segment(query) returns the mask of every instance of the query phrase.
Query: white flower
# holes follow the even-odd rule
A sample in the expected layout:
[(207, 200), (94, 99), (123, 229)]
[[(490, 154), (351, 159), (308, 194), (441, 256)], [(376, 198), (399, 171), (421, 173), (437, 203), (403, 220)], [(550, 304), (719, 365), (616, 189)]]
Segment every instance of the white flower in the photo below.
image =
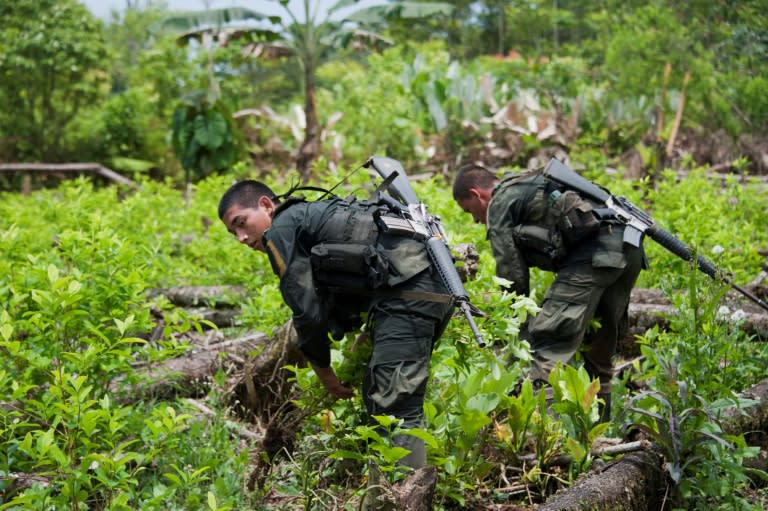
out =
[(724, 252), (724, 248), (723, 247), (719, 245), (715, 245), (712, 249), (712, 253), (715, 255), (718, 255)]
[(724, 305), (720, 306), (716, 314), (720, 317), (726, 317), (730, 314), (730, 310), (727, 306)]
[(746, 312), (741, 309), (737, 309), (731, 316), (731, 320), (737, 322), (742, 320), (746, 318)]

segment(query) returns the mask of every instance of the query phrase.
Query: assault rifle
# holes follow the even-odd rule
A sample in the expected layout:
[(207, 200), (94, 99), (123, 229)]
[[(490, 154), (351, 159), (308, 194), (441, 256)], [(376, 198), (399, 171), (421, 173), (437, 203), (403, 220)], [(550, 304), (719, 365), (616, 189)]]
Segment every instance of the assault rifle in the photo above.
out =
[(363, 166), (367, 168), (373, 167), (384, 180), (379, 189), (386, 189), (392, 196), (379, 191), (379, 198), (401, 214), (401, 218), (387, 218), (386, 228), (394, 232), (400, 231), (425, 242), (430, 257), (455, 303), (463, 312), (478, 344), (483, 347), (485, 342), (474, 320), (472, 315), (484, 315), (477, 308), (473, 306), (454, 265), (454, 260), (447, 243), (447, 237), (439, 218), (429, 213), (425, 204), (418, 199), (400, 162), (386, 157), (371, 157)]
[[(643, 234), (652, 239), (674, 254), (686, 261), (693, 261), (693, 254), (690, 248), (683, 242), (664, 229), (658, 226), (648, 214), (638, 208), (624, 197), (617, 197), (601, 187), (583, 178), (574, 171), (553, 157), (543, 171), (544, 176), (562, 185), (566, 188), (578, 192), (584, 197), (605, 205), (609, 209), (613, 216), (625, 225), (624, 236), (624, 242), (639, 248)], [(716, 280), (721, 280), (764, 309), (768, 311), (768, 304), (747, 290), (734, 283), (723, 270), (719, 269), (711, 262), (699, 254), (695, 260), (699, 270)]]

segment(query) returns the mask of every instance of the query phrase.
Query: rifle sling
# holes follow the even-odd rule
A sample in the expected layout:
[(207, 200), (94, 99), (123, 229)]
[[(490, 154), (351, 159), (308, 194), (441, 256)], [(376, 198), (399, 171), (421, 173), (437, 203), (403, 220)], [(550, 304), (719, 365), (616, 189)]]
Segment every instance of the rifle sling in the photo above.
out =
[(325, 287), (323, 288), (332, 293), (347, 294), (353, 294), (363, 296), (382, 298), (395, 298), (410, 301), (427, 301), (439, 303), (453, 303), (454, 299), (452, 295), (446, 294), (420, 291), (402, 290), (374, 290), (358, 288), (334, 287)]

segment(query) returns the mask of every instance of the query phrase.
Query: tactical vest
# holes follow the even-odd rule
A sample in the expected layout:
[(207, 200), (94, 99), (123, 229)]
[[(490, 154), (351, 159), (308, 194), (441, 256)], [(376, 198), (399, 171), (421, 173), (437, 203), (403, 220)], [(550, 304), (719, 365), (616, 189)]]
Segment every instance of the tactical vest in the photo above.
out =
[(424, 240), (420, 239), (418, 230), (404, 222), (398, 222), (398, 218), (386, 204), (338, 200), (337, 208), (324, 224), (318, 237), (322, 242), (311, 247), (310, 258), (316, 287), (328, 291), (333, 295), (357, 295), (363, 297), (394, 298), (449, 303), (453, 303), (453, 296), (447, 294), (391, 288), (405, 282), (428, 268), (431, 264)]
[(311, 248), (310, 259), (316, 284), (323, 286), (376, 289), (386, 283), (389, 271), (388, 261), (380, 255), (376, 247), (379, 233), (375, 218), (382, 214), (380, 206), (357, 202), (350, 202), (339, 199), (335, 210), (318, 235), (323, 242), (315, 245)]
[(566, 190), (558, 184), (545, 178), (537, 171), (506, 178), (499, 183), (498, 188), (520, 187), (520, 199), (524, 205), (524, 216), (518, 224), (513, 227), (513, 235), (528, 265), (551, 271), (556, 270), (572, 246), (596, 236), (600, 228), (600, 221), (595, 212), (595, 205), (584, 199), (572, 190)]

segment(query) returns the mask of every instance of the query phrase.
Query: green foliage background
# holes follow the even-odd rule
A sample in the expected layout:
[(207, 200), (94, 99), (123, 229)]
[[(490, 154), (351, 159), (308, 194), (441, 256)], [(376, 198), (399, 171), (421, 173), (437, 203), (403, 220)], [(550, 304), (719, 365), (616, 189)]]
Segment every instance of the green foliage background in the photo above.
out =
[[(0, 471), (34, 473), (49, 479), (51, 485), (28, 490), (6, 504), (34, 509), (79, 502), (111, 509), (204, 508), (212, 497), (218, 507), (262, 509), (265, 495), (243, 491), (249, 464), (248, 452), (228, 432), (226, 411), (211, 419), (198, 417), (184, 401), (149, 400), (125, 406), (107, 388), (116, 380), (136, 381), (135, 362), (156, 361), (182, 353), (186, 347), (172, 336), (195, 325), (183, 315), (171, 324), (158, 345), (149, 345), (134, 336), (152, 328), (150, 308), (159, 307), (175, 318), (166, 302), (147, 299), (147, 290), (164, 286), (232, 284), (247, 288), (250, 296), (241, 318), (243, 328), (268, 332), (288, 318), (266, 258), (239, 246), (215, 219), (217, 198), (231, 180), (223, 175), (199, 182), (188, 199), (170, 185), (145, 180), (137, 191), (97, 188), (83, 178), (25, 197), (5, 192), (0, 198), (2, 224), (0, 282), (0, 349), (4, 349), (0, 378), (13, 406), (2, 411)], [(563, 438), (589, 438), (591, 406), (580, 412), (564, 393), (562, 413), (585, 413), (582, 429), (571, 423), (546, 422), (532, 394), (518, 398), (508, 395), (526, 364), (527, 350), (516, 337), (521, 321), (536, 309), (534, 302), (500, 293), (493, 279), (493, 263), (480, 226), (471, 224), (452, 202), (441, 177), (415, 184), (417, 191), (443, 219), (454, 243), (476, 242), (481, 255), (479, 276), (467, 285), (477, 304), (490, 314), (480, 326), (497, 344), (497, 351), (476, 348), (463, 322), (455, 319), (434, 355), (434, 377), (428, 402), (430, 459), (441, 468), (441, 505), (469, 503), (473, 492), (486, 486), (500, 461), (487, 457), (488, 447), (506, 453), (508, 463), (527, 452), (529, 434), (538, 439), (537, 454), (545, 458), (561, 451), (584, 457), (588, 446), (580, 442), (563, 444)], [(726, 188), (696, 172), (680, 183), (671, 172), (664, 175), (652, 193), (631, 182), (623, 192), (641, 201), (674, 231), (708, 255), (717, 244), (726, 248), (717, 262), (744, 281), (760, 270), (753, 249), (768, 243), (763, 185), (737, 183), (737, 176), (728, 179)], [(300, 466), (275, 467), (274, 488), (287, 492), (298, 491), (319, 507), (329, 502), (308, 489), (320, 456), (359, 449), (360, 402), (344, 403), (318, 408), (318, 417), (307, 420), (293, 464), (307, 456)], [(717, 331), (705, 330), (712, 345), (728, 346), (729, 381), (716, 383), (696, 365), (678, 365), (679, 379), (713, 402), (762, 377), (766, 353), (726, 324), (716, 323)], [(643, 274), (643, 285), (659, 285), (671, 290), (686, 290), (692, 272), (669, 254), (647, 245), (653, 268)], [(665, 343), (683, 346), (702, 336), (680, 324), (675, 334), (647, 338), (658, 356), (665, 356)], [(344, 191), (365, 194), (370, 185), (364, 173), (356, 173)], [(297, 376), (310, 405), (318, 384), (309, 373)], [(545, 488), (552, 475), (532, 472), (526, 477), (533, 488)], [(647, 365), (661, 383), (669, 378), (661, 363)], [(492, 421), (505, 410), (527, 423)], [(354, 499), (354, 490), (337, 481), (336, 494)], [(546, 281), (537, 278), (533, 296), (542, 295)], [(588, 384), (574, 376), (573, 393)], [(685, 291), (676, 297), (685, 315)], [(702, 280), (697, 285), (712, 290), (712, 284)], [(746, 446), (735, 455), (750, 456)], [(707, 221), (695, 220), (706, 209)], [(730, 460), (727, 449), (717, 459)], [(342, 372), (343, 359), (334, 357)], [(504, 359), (518, 360), (507, 367)]]
[[(186, 400), (155, 397), (128, 404), (109, 386), (117, 382), (140, 384), (137, 364), (159, 362), (189, 349), (177, 334), (204, 327), (149, 290), (170, 286), (232, 284), (246, 288), (239, 329), (269, 332), (290, 318), (266, 259), (238, 245), (216, 220), (216, 201), (234, 178), (261, 177), (283, 190), (295, 181), (290, 154), (300, 145), (302, 89), (296, 60), (243, 59), (249, 38), (212, 47), (212, 68), (205, 47), (180, 45), (157, 27), (167, 13), (161, 8), (129, 9), (106, 25), (73, 0), (0, 2), (0, 158), (10, 161), (100, 161), (137, 179), (138, 189), (120, 189), (83, 179), (38, 182), (31, 196), (18, 195), (19, 176), (2, 174), (0, 186), (0, 388), (7, 390), (0, 405), (0, 509), (271, 509), (277, 493), (281, 509), (351, 509), (363, 494), (364, 459), (375, 457), (389, 469), (399, 454), (363, 420), (360, 401), (331, 403), (323, 399), (311, 371), (294, 367), (301, 405), (312, 411), (299, 435), (295, 454), (274, 466), (264, 489), (247, 488), (253, 446), (233, 435), (231, 410), (215, 384), (207, 397), (216, 415), (203, 418)], [(590, 467), (590, 444), (598, 434), (620, 434), (620, 425), (638, 424), (664, 447), (677, 504), (690, 509), (751, 509), (741, 492), (749, 482), (741, 463), (756, 453), (743, 439), (719, 432), (714, 413), (735, 401), (733, 394), (765, 376), (766, 348), (749, 340), (717, 304), (725, 291), (655, 244), (645, 243), (652, 268), (641, 275), (639, 286), (663, 288), (680, 312), (669, 332), (649, 331), (641, 340), (645, 360), (635, 368), (652, 385), (647, 394), (631, 395), (624, 380), (614, 388), (622, 414), (608, 432), (596, 424), (594, 385), (577, 367), (559, 372), (556, 405), (562, 421), (548, 416), (543, 396), (526, 386), (511, 394), (531, 355), (517, 334), (524, 319), (534, 313), (550, 276), (534, 274), (531, 298), (501, 293), (484, 232), (454, 205), (449, 194), (451, 170), (488, 149), (504, 147), (506, 135), (487, 122), (495, 105), (513, 104), (566, 118), (579, 111), (579, 132), (566, 147), (574, 164), (586, 175), (648, 210), (661, 225), (746, 283), (762, 268), (758, 250), (768, 246), (766, 186), (747, 172), (755, 163), (739, 159), (740, 172), (714, 179), (689, 156), (675, 159), (675, 166), (634, 181), (606, 172), (626, 150), (637, 149), (647, 170), (655, 170), (653, 151), (646, 144), (658, 108), (670, 119), (679, 104), (684, 73), (691, 72), (684, 125), (694, 132), (761, 137), (768, 122), (766, 11), (761, 2), (570, 2), (568, 6), (459, 1), (449, 17), (415, 23), (396, 18), (374, 27), (397, 43), (380, 53), (337, 47), (316, 73), (324, 149), (314, 168), (314, 184), (333, 185), (374, 153), (401, 159), (410, 174), (439, 170), (432, 179), (415, 182), (416, 191), (443, 220), (453, 243), (475, 243), (480, 253), (480, 274), (467, 285), (475, 303), (489, 314), (480, 324), (495, 349), (477, 349), (462, 321), (453, 321), (435, 352), (425, 431), (431, 463), (439, 466), (438, 509), (468, 509), (481, 502), (532, 504)], [(173, 149), (172, 117), (190, 92), (212, 90), (210, 70), (222, 94), (217, 99), (234, 140), (242, 136), (247, 155), (203, 168), (182, 165)], [(559, 143), (524, 134), (501, 170), (517, 170)], [(353, 379), (360, 369), (348, 360), (350, 338), (333, 353), (336, 368)], [(373, 187), (369, 176), (359, 169), (340, 190), (365, 196)], [(148, 345), (140, 336), (154, 327), (153, 308), (168, 319), (160, 341)], [(550, 473), (537, 468), (561, 453), (576, 461), (567, 472)], [(527, 497), (521, 499), (498, 490), (510, 476), (524, 482)], [(10, 474), (31, 474), (46, 484), (16, 488)], [(188, 193), (179, 190), (184, 167), (200, 171)], [(663, 89), (665, 64), (672, 66), (667, 89)], [(253, 109), (233, 122), (228, 112)], [(670, 424), (686, 426), (675, 436)]]

